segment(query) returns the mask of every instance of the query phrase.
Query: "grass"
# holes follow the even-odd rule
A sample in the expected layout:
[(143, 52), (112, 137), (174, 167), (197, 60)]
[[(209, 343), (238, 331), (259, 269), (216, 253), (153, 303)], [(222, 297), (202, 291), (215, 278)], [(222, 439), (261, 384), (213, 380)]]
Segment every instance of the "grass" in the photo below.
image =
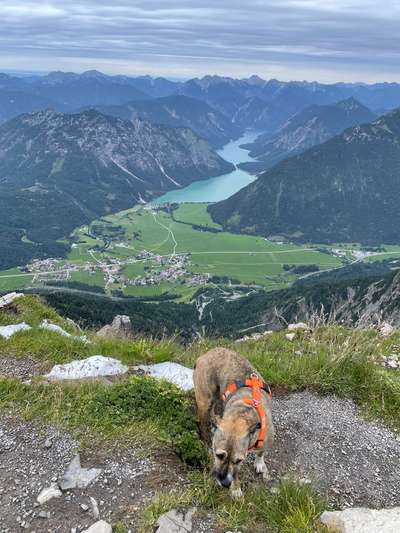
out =
[[(173, 385), (143, 376), (133, 376), (110, 386), (95, 382), (85, 382), (78, 384), (44, 384), (37, 378), (29, 386), (16, 379), (0, 378), (0, 411), (11, 409), (25, 419), (38, 420), (67, 428), (86, 446), (119, 442), (132, 446), (145, 442), (150, 452), (155, 452), (165, 445), (188, 464), (197, 467), (191, 471), (189, 484), (177, 492), (159, 493), (143, 512), (141, 519), (141, 532), (151, 531), (159, 515), (173, 508), (197, 505), (199, 512), (212, 513), (222, 530), (235, 529), (247, 532), (307, 533), (325, 531), (316, 521), (326, 503), (309, 487), (292, 481), (282, 482), (277, 493), (271, 493), (258, 484), (248, 487), (241, 502), (232, 502), (225, 491), (218, 490), (203, 468), (207, 461), (207, 455), (197, 433), (193, 394), (182, 392)], [(94, 342), (87, 344), (40, 329), (36, 327), (46, 318), (76, 334), (74, 327), (35, 296), (27, 296), (15, 301), (13, 312), (0, 311), (0, 324), (24, 321), (34, 326), (32, 330), (17, 334), (8, 340), (0, 340), (0, 354), (34, 358), (46, 362), (64, 362), (99, 353), (113, 356), (128, 364), (156, 362), (171, 360), (192, 366), (199, 355), (216, 344), (234, 348), (251, 361), (270, 384), (293, 391), (307, 389), (323, 394), (332, 394), (353, 399), (367, 416), (383, 421), (400, 431), (400, 375), (372, 364), (371, 359), (400, 351), (400, 334), (381, 339), (375, 331), (358, 331), (336, 326), (319, 327), (312, 334), (298, 333), (294, 341), (287, 341), (284, 332), (278, 332), (259, 340), (236, 344), (224, 340), (212, 341), (205, 339), (185, 348), (170, 340), (135, 339), (131, 341), (97, 339), (87, 332)]]
[(160, 515), (174, 508), (187, 508), (195, 505), (200, 513), (212, 512), (216, 519), (217, 525), (223, 530), (232, 529), (250, 533), (263, 532), (268, 531), (272, 533), (321, 533), (327, 530), (317, 522), (321, 513), (326, 507), (326, 502), (309, 486), (287, 480), (281, 482), (276, 493), (272, 493), (260, 485), (248, 489), (240, 501), (232, 501), (227, 492), (219, 489), (207, 473), (197, 472), (191, 475), (191, 486), (185, 490), (159, 493), (155, 498), (142, 512), (139, 533), (145, 533), (152, 531), (157, 520)]

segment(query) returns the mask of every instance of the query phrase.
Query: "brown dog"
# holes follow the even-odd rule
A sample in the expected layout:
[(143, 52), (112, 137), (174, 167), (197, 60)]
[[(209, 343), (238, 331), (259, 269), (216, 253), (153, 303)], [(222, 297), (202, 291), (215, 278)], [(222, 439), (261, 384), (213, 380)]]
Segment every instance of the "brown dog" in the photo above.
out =
[(263, 387), (264, 383), (261, 377), (248, 361), (237, 353), (224, 348), (215, 348), (200, 356), (195, 366), (194, 375), (195, 394), (202, 438), (209, 444), (211, 443), (214, 460), (213, 472), (219, 484), (230, 489), (232, 497), (236, 498), (242, 495), (238, 476), (241, 465), (249, 451), (254, 449), (256, 453), (255, 470), (266, 477), (266, 466), (264, 460), (264, 453), (273, 443), (274, 431), (272, 420), (270, 394), (268, 386)]

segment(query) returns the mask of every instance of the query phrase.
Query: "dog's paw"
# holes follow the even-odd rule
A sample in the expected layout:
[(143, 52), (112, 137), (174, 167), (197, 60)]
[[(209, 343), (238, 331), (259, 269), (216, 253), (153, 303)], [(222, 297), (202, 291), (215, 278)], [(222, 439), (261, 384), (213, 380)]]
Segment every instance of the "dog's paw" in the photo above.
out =
[(230, 491), (231, 498), (236, 500), (241, 498), (243, 497), (243, 493), (241, 488), (239, 486), (238, 488), (232, 489)]
[(266, 466), (263, 458), (256, 458), (254, 465), (256, 473), (259, 474), (263, 474), (263, 475), (267, 473), (267, 468)]

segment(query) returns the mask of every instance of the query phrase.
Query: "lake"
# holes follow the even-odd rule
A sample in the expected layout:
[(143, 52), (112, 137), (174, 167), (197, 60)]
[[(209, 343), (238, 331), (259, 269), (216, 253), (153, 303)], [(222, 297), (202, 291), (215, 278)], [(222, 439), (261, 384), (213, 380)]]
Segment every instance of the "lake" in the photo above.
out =
[[(223, 200), (231, 196), (236, 192), (250, 183), (255, 180), (255, 176), (243, 170), (237, 168), (230, 173), (208, 179), (196, 181), (186, 187), (171, 191), (153, 200), (152, 203), (156, 204), (171, 203), (200, 202), (215, 202)], [(250, 143), (258, 137), (259, 132), (252, 131), (248, 131), (240, 138), (230, 142), (217, 152), (221, 157), (235, 165), (242, 162), (255, 161), (249, 155), (248, 150), (239, 147), (242, 144)]]

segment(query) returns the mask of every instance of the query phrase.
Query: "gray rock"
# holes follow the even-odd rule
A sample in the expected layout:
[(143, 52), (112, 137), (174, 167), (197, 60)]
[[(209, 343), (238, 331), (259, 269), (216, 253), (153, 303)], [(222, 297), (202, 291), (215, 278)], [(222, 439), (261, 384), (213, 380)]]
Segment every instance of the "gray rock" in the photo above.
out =
[(290, 341), (293, 341), (296, 335), (294, 332), (293, 333), (289, 333), (285, 334), (286, 339)]
[(24, 294), (22, 293), (12, 292), (0, 297), (0, 308), (2, 308), (6, 307), (11, 304), (14, 300), (20, 297), (24, 296)]
[(41, 505), (45, 503), (53, 498), (62, 496), (62, 494), (58, 487), (56, 483), (52, 483), (49, 487), (44, 488), (39, 494), (37, 497), (37, 502)]
[(81, 533), (112, 533), (112, 526), (108, 523), (103, 520), (100, 520), (91, 525), (88, 529), (85, 530)]
[(320, 518), (321, 522), (329, 528), (339, 533), (399, 533), (400, 529), (400, 507), (396, 507), (391, 509), (386, 509), (376, 510), (364, 508), (350, 508), (342, 511), (324, 512)]
[(288, 325), (288, 331), (294, 331), (299, 330), (310, 331), (311, 328), (305, 323), (304, 322), (301, 322), (297, 323), (293, 323)]
[(156, 525), (156, 533), (183, 533), (192, 532), (192, 522), (193, 516), (196, 512), (196, 508), (192, 508), (188, 510), (172, 510), (167, 513), (163, 514), (159, 519)]
[(97, 332), (97, 336), (105, 338), (133, 338), (133, 333), (131, 321), (129, 316), (125, 315), (117, 315), (113, 320), (111, 325), (107, 325), (102, 328)]
[(390, 336), (394, 331), (394, 327), (388, 323), (387, 322), (383, 322), (380, 326), (379, 329), (379, 333), (384, 337)]
[(89, 469), (81, 467), (80, 458), (78, 453), (71, 462), (67, 470), (58, 483), (60, 488), (65, 491), (66, 490), (77, 488), (85, 488), (97, 478), (101, 474), (102, 470), (98, 468), (93, 468)]
[(91, 508), (91, 512), (94, 519), (99, 520), (100, 516), (100, 514), (97, 502), (94, 498), (90, 496), (89, 498), (90, 500)]

